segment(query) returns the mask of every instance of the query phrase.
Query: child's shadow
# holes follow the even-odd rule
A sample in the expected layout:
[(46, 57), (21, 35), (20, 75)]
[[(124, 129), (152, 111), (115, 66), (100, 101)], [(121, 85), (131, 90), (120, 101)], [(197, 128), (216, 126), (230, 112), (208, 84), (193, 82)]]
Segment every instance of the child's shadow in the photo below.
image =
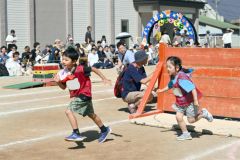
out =
[(83, 142), (91, 142), (97, 139), (98, 139), (99, 135), (98, 131), (92, 130), (88, 130), (90, 131), (83, 132), (82, 131), (81, 136), (86, 137), (83, 141), (74, 142), (78, 145), (76, 146), (67, 148), (70, 149), (80, 149), (87, 148), (85, 147)]
[[(212, 131), (203, 129), (202, 132), (199, 132), (195, 130), (195, 126), (191, 125), (187, 125), (187, 129), (190, 133), (191, 131), (191, 136), (194, 138), (200, 138), (200, 136), (203, 136), (205, 134), (212, 135), (213, 133)], [(172, 127), (172, 130), (176, 131), (176, 133), (179, 137), (182, 133), (182, 131), (181, 131), (179, 126), (176, 124), (175, 123)]]
[[(156, 106), (147, 105), (144, 110), (144, 112), (148, 112), (151, 111), (156, 110), (155, 107)], [(122, 107), (124, 108), (119, 108), (118, 111), (127, 112), (125, 113), (130, 113), (128, 107)]]
[[(80, 134), (84, 137), (86, 137), (83, 141), (75, 142), (77, 145), (77, 146), (67, 148), (70, 149), (80, 149), (87, 148), (84, 146), (84, 142), (91, 142), (99, 138), (100, 134), (98, 131), (94, 130), (88, 130), (90, 131), (83, 132)], [(105, 142), (114, 140), (110, 138), (107, 138), (105, 141)], [(112, 135), (117, 136), (122, 136), (120, 135), (116, 135), (118, 134), (111, 133)]]

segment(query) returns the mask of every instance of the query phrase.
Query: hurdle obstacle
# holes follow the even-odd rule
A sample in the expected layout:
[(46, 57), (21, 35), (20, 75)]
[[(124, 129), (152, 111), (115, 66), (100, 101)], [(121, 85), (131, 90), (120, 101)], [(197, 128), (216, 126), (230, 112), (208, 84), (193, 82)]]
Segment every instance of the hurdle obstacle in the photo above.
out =
[[(206, 108), (215, 116), (227, 117), (236, 118), (240, 118), (240, 53), (240, 49), (211, 48), (176, 48), (168, 47), (161, 43), (159, 49), (159, 55), (160, 61), (148, 86), (153, 86), (157, 81), (155, 77), (158, 73), (158, 85), (160, 89), (167, 85), (169, 81), (169, 77), (166, 70), (165, 66), (165, 62), (168, 56), (177, 56), (181, 58), (183, 63), (183, 67), (188, 68), (192, 68), (195, 70), (193, 74), (193, 80), (197, 86), (201, 91), (203, 93), (203, 97), (200, 101), (200, 105)], [(160, 113), (166, 111), (173, 111), (171, 105), (175, 102), (175, 98), (171, 91), (163, 93), (158, 93), (157, 107), (157, 111)], [(148, 88), (146, 91), (142, 101), (140, 104), (136, 113), (128, 116), (130, 119), (135, 118), (142, 117), (151, 114), (144, 111), (146, 104), (144, 100), (148, 98), (151, 93), (152, 88)]]
[(52, 78), (54, 78), (54, 74), (57, 74), (60, 68), (59, 69), (59, 64), (57, 63), (48, 63), (46, 64), (40, 64), (34, 65), (33, 70), (34, 70), (33, 73), (33, 81), (36, 82), (42, 82), (46, 84), (44, 85), (55, 85), (54, 79)]

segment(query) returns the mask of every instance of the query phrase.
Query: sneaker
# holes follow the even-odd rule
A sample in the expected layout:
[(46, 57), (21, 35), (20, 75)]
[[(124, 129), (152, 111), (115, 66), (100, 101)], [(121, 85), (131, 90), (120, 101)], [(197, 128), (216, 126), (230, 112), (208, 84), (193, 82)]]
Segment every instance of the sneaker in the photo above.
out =
[(107, 138), (107, 137), (111, 132), (112, 131), (110, 127), (106, 127), (107, 129), (107, 131), (100, 134), (100, 136), (98, 140), (99, 143), (103, 143)]
[(84, 137), (73, 132), (72, 134), (67, 137), (65, 137), (65, 140), (68, 141), (82, 141), (87, 137)]
[(192, 140), (191, 134), (189, 133), (185, 134), (183, 134), (177, 137), (177, 140), (181, 141), (182, 140)]
[(128, 107), (130, 114), (136, 113), (137, 109), (137, 107), (133, 104), (128, 104)]
[(207, 112), (209, 111), (205, 108), (202, 109), (202, 114), (204, 118), (208, 120), (210, 122), (214, 121), (213, 120), (213, 117), (211, 113), (209, 112)]

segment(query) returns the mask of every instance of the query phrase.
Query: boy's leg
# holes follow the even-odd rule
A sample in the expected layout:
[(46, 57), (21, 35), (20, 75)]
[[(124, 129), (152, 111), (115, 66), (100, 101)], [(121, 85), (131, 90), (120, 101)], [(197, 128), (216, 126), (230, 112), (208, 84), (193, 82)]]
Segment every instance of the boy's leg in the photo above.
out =
[(109, 127), (105, 127), (100, 118), (94, 113), (87, 115), (94, 121), (96, 125), (100, 128), (101, 132), (99, 139), (98, 138), (99, 143), (103, 143), (107, 138), (107, 137), (111, 132), (111, 128)]
[(188, 131), (186, 125), (186, 123), (185, 123), (183, 118), (184, 114), (185, 113), (177, 112), (176, 114), (176, 118), (179, 126), (182, 132), (182, 134), (176, 138), (178, 139), (176, 140), (190, 140), (192, 139), (191, 135)]
[(187, 132), (188, 132), (186, 125), (186, 123), (185, 123), (183, 118), (184, 114), (180, 112), (177, 112), (176, 115), (176, 119), (180, 128), (182, 132), (182, 133)]
[(186, 111), (186, 114), (188, 118), (188, 122), (191, 123), (197, 122), (199, 120), (203, 118), (207, 119), (210, 123), (211, 122), (213, 121), (213, 117), (211, 113), (210, 112), (209, 113), (207, 109), (203, 108), (201, 112), (198, 111), (198, 107), (197, 107), (192, 104), (189, 106), (188, 107)]
[(174, 103), (172, 107), (176, 112), (176, 119), (180, 128), (182, 132), (182, 134), (176, 138), (178, 139), (176, 140), (191, 140), (192, 138), (190, 134), (187, 129), (186, 124), (184, 121), (183, 117), (186, 110), (186, 108), (178, 106), (175, 104)]
[(100, 118), (94, 113), (90, 114), (87, 116), (92, 119), (96, 125), (100, 128), (100, 127), (104, 126)]
[(67, 109), (65, 112), (66, 115), (73, 129), (77, 129), (78, 127), (77, 120), (74, 114), (71, 110)]
[(73, 130), (72, 134), (66, 137), (65, 136), (65, 140), (70, 141), (81, 141), (85, 139), (85, 137), (81, 136), (78, 128), (77, 120), (74, 114), (71, 110), (67, 109), (65, 112), (68, 119), (71, 125)]
[(191, 104), (187, 107), (186, 112), (187, 118), (189, 123), (194, 123), (201, 119), (202, 117), (203, 119), (203, 116), (201, 112), (199, 114), (199, 110), (198, 107), (193, 105), (194, 104)]

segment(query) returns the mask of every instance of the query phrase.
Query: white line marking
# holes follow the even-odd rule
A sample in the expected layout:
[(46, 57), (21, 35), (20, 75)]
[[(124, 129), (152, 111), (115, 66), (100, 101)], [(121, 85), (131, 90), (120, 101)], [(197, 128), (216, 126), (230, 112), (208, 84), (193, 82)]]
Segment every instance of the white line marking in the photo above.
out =
[(189, 156), (182, 159), (183, 160), (194, 160), (202, 158), (212, 154), (219, 151), (229, 148), (235, 145), (240, 143), (239, 139), (238, 141), (234, 141), (228, 144), (224, 145), (214, 148), (208, 148), (210, 149), (204, 152), (199, 153), (201, 154), (197, 154), (193, 153), (194, 155)]
[[(2, 150), (8, 148), (12, 146), (24, 144), (28, 144), (36, 142), (45, 140), (51, 138), (61, 136), (65, 136), (63, 135), (67, 134), (67, 131), (63, 131), (65, 132), (58, 132), (54, 133), (39, 137), (35, 138), (22, 140), (20, 141), (16, 141), (4, 144), (1, 144), (0, 146), (0, 150)], [(128, 119), (124, 119), (126, 120), (113, 121), (105, 124), (108, 125), (114, 125), (122, 123), (125, 123), (129, 121)], [(91, 126), (87, 126), (83, 128), (80, 128), (81, 131), (89, 130), (90, 129), (97, 128), (97, 126), (95, 125)]]
[[(65, 90), (62, 90), (59, 88), (57, 89), (45, 90), (41, 91), (26, 93), (20, 93), (12, 94), (4, 95), (0, 95), (0, 98), (12, 97), (21, 96), (29, 95), (38, 94), (44, 93), (59, 92), (57, 91), (61, 92)], [(104, 86), (102, 85), (92, 85), (93, 87), (98, 86)], [(67, 91), (67, 90), (64, 91), (68, 92)]]
[(8, 105), (15, 104), (26, 103), (40, 101), (44, 101), (53, 99), (57, 98), (66, 97), (67, 99), (67, 95), (62, 95), (64, 96), (58, 96), (46, 98), (39, 98), (28, 100), (19, 101), (11, 102), (0, 103), (0, 107), (2, 105)]
[[(64, 96), (59, 96), (44, 98), (39, 98), (28, 100), (19, 101), (11, 102), (0, 103), (0, 105), (9, 105), (13, 104), (26, 103), (40, 101), (44, 101), (53, 99), (57, 98), (66, 97), (67, 99), (68, 95), (62, 95)], [(114, 92), (113, 91), (112, 89), (109, 89), (105, 90), (92, 92), (95, 93), (110, 92)]]
[(52, 90), (47, 90), (35, 92), (25, 93), (21, 93), (6, 95), (0, 95), (0, 98), (12, 97), (21, 96), (30, 95), (37, 94), (46, 93), (57, 92), (57, 91), (61, 92), (61, 90), (59, 89), (56, 89)]
[[(3, 116), (14, 114), (19, 113), (23, 113), (35, 111), (40, 110), (49, 109), (56, 108), (65, 107), (69, 104), (67, 103), (65, 104), (51, 105), (52, 106), (42, 107), (30, 108), (18, 110), (6, 112), (2, 112), (0, 113), (0, 117)], [(93, 100), (93, 102), (104, 101), (104, 100), (115, 99), (115, 97), (108, 97), (110, 98), (106, 98)]]

